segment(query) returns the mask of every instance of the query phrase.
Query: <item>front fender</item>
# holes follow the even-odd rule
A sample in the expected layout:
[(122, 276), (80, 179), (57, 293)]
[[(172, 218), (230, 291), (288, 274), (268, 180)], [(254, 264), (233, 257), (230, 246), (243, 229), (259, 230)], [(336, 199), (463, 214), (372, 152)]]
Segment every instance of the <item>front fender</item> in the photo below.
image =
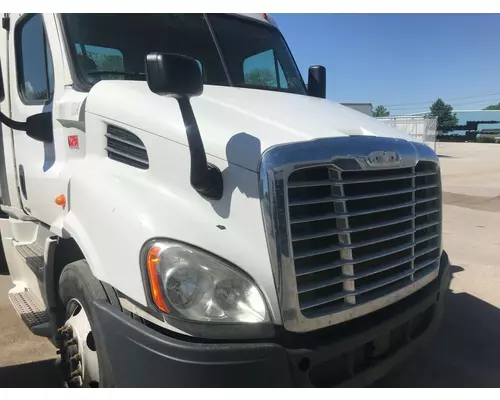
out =
[[(265, 238), (258, 193), (258, 179), (255, 173), (241, 168), (232, 166), (219, 159), (211, 158), (210, 162), (216, 164), (223, 172), (225, 191), (222, 199), (218, 201), (207, 201), (189, 186), (189, 168), (179, 168), (179, 165), (188, 165), (189, 152), (185, 146), (162, 140), (162, 152), (173, 155), (161, 170), (154, 168), (144, 171), (106, 159), (96, 159), (85, 161), (73, 174), (70, 183), (68, 211), (63, 223), (63, 229), (79, 244), (95, 276), (143, 305), (147, 304), (140, 263), (140, 250), (144, 243), (153, 237), (164, 237), (182, 241), (206, 250), (236, 265), (252, 277), (264, 294), (270, 307), (270, 313), (276, 323), (281, 323), (276, 291)], [(169, 152), (165, 147), (175, 147)], [(148, 147), (154, 152), (155, 147)]]

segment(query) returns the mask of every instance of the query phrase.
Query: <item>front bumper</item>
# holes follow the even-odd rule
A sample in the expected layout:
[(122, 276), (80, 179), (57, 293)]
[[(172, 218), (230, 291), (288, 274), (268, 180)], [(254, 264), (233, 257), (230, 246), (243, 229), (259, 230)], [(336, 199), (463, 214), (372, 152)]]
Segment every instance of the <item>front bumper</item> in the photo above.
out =
[(114, 385), (118, 387), (282, 387), (299, 386), (303, 387), (320, 386), (366, 386), (380, 378), (435, 332), (440, 323), (443, 306), (443, 296), (448, 289), (450, 280), (450, 269), (447, 255), (443, 251), (439, 277), (424, 288), (399, 302), (373, 313), (341, 325), (308, 334), (277, 334), (273, 341), (253, 343), (193, 343), (160, 333), (142, 324), (107, 304), (97, 302), (95, 311), (96, 321)]

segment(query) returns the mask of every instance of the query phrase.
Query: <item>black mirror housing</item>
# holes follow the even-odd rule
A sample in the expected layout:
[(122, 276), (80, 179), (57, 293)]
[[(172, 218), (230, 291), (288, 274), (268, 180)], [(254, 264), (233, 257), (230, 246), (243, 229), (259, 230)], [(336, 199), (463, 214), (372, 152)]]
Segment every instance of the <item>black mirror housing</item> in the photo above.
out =
[(53, 142), (53, 134), (52, 113), (40, 113), (28, 117), (26, 121), (26, 134), (30, 137), (34, 139), (45, 143), (49, 143)]
[(188, 98), (201, 95), (203, 91), (203, 78), (199, 67), (194, 59), (179, 54), (159, 53), (151, 53), (146, 56), (146, 77), (148, 85), (151, 91), (159, 95), (164, 95), (176, 98), (186, 97)]
[(308, 94), (311, 96), (321, 98), (326, 98), (326, 69), (324, 66), (317, 65), (309, 67), (308, 82)]

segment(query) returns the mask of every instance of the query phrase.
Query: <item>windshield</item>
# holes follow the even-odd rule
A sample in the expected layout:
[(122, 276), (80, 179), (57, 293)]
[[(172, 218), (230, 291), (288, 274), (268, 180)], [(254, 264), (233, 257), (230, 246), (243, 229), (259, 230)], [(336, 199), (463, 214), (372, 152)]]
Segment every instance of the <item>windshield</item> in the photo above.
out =
[(62, 14), (66, 38), (77, 78), (88, 88), (102, 79), (145, 80), (145, 56), (151, 52), (160, 52), (181, 54), (195, 59), (200, 66), (205, 84), (244, 87), (282, 91), (299, 94), (306, 94), (305, 87), (297, 67), (280, 32), (275, 28), (266, 24), (239, 17), (212, 14), (207, 16), (203, 14)]

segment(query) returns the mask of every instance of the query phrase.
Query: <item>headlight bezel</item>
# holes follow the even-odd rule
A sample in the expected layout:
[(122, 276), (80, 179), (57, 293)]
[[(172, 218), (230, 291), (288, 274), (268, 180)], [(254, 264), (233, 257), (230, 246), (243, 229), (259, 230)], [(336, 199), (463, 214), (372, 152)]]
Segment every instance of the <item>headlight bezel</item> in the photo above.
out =
[[(177, 240), (164, 237), (156, 237), (145, 242), (142, 247), (140, 253), (140, 264), (143, 281), (148, 307), (157, 315), (161, 315), (164, 321), (182, 330), (191, 331), (193, 326), (197, 327), (204, 326), (202, 336), (207, 336), (212, 337), (214, 332), (216, 337), (220, 336), (220, 329), (224, 329), (228, 332), (231, 332), (237, 336), (240, 327), (246, 330), (251, 326), (249, 333), (262, 331), (261, 327), (265, 326), (269, 326), (273, 327), (273, 320), (268, 301), (262, 290), (254, 279), (247, 273), (233, 264), (222, 258), (206, 250), (188, 243)], [(203, 255), (212, 259), (233, 273), (243, 278), (256, 288), (261, 298), (265, 308), (266, 319), (258, 322), (228, 321), (220, 321), (216, 320), (208, 321), (202, 321), (187, 318), (181, 314), (174, 308), (167, 307), (168, 311), (158, 307), (153, 297), (153, 288), (148, 267), (148, 255), (152, 248), (164, 245), (174, 245)], [(264, 328), (265, 336), (269, 336), (270, 330)], [(168, 302), (163, 292), (163, 301)], [(195, 329), (196, 333), (199, 333), (199, 329)], [(251, 334), (252, 338), (256, 334)]]

